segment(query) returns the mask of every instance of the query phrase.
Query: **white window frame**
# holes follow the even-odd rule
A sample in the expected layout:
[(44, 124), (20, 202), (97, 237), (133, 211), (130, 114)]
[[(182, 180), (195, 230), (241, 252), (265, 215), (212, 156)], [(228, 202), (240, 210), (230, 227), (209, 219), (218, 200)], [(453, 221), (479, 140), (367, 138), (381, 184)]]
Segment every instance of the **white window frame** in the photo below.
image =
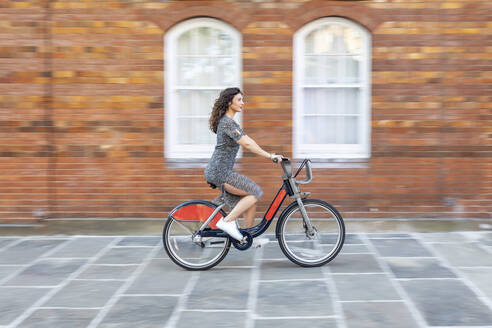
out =
[[(369, 158), (371, 141), (370, 128), (371, 118), (370, 101), (371, 87), (370, 83), (371, 61), (371, 35), (365, 28), (347, 19), (336, 17), (325, 17), (311, 22), (302, 27), (294, 36), (294, 40), (293, 45), (294, 49), (293, 104), (293, 118), (294, 122), (293, 127), (293, 154), (295, 158), (345, 159), (362, 158)], [(328, 24), (338, 24), (356, 29), (360, 32), (362, 37), (361, 70), (361, 78), (360, 83), (315, 85), (318, 87), (327, 87), (334, 88), (358, 86), (361, 94), (360, 96), (359, 109), (361, 114), (358, 127), (360, 134), (361, 143), (357, 144), (303, 144), (302, 141), (303, 122), (302, 118), (304, 99), (304, 94), (303, 89), (310, 86), (304, 84), (304, 59), (305, 39), (308, 34), (314, 30)]]
[[(165, 50), (164, 57), (165, 61), (164, 70), (165, 86), (164, 84), (165, 106), (164, 110), (165, 124), (164, 126), (165, 150), (164, 154), (166, 158), (173, 159), (201, 159), (210, 158), (213, 152), (215, 144), (204, 144), (186, 145), (178, 144), (177, 113), (177, 90), (189, 89), (196, 90), (217, 90), (217, 95), (219, 91), (229, 87), (238, 87), (242, 89), (242, 60), (241, 56), (242, 42), (242, 35), (233, 27), (217, 19), (201, 17), (202, 18), (192, 18), (182, 22), (171, 28), (164, 38)], [(176, 73), (177, 65), (176, 61), (177, 43), (178, 38), (184, 33), (191, 29), (200, 27), (209, 27), (218, 29), (223, 31), (232, 37), (233, 41), (233, 57), (238, 69), (234, 85), (214, 85), (186, 87), (179, 87), (177, 84)], [(235, 119), (241, 124), (241, 115), (236, 115)]]

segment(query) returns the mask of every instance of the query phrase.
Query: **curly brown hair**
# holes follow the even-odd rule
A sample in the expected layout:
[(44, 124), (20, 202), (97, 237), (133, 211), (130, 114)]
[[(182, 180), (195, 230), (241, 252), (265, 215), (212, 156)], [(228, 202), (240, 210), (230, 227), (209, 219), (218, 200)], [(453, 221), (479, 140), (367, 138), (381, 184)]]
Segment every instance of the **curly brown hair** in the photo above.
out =
[(215, 101), (211, 114), (209, 121), (209, 125), (211, 130), (215, 133), (217, 133), (218, 124), (220, 120), (227, 111), (229, 107), (230, 103), (232, 103), (234, 96), (238, 94), (243, 94), (239, 88), (234, 87), (232, 88), (228, 88), (221, 91), (219, 97)]

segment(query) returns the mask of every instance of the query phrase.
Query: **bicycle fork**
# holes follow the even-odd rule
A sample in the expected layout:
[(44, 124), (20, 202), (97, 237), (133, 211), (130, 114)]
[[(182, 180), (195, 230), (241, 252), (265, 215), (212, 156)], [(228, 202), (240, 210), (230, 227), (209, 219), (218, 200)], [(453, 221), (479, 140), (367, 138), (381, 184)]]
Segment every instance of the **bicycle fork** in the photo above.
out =
[(301, 193), (299, 188), (294, 178), (290, 177), (289, 180), (290, 186), (291, 184), (291, 188), (294, 192), (294, 195), (290, 197), (295, 198), (300, 210), (306, 230), (306, 234), (308, 238), (313, 239), (316, 235), (316, 229), (312, 226), (310, 218), (309, 218), (302, 200), (301, 196), (304, 195), (308, 195), (311, 193)]

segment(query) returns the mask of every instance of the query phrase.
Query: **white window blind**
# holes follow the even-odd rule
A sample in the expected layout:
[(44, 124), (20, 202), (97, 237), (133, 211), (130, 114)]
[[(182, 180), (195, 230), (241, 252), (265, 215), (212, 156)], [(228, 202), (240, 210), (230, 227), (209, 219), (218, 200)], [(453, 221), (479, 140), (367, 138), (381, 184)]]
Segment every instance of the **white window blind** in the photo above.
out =
[(317, 20), (306, 25), (297, 32), (294, 39), (294, 157), (327, 158), (366, 158), (370, 156), (370, 34), (358, 24), (342, 18), (331, 17)]
[(209, 18), (198, 18), (185, 21), (172, 28), (167, 34), (165, 40), (165, 121), (166, 158), (209, 158), (212, 154), (216, 136), (210, 131), (208, 122), (214, 101), (218, 96), (221, 90), (230, 87), (241, 87), (241, 36), (234, 28), (218, 20)]

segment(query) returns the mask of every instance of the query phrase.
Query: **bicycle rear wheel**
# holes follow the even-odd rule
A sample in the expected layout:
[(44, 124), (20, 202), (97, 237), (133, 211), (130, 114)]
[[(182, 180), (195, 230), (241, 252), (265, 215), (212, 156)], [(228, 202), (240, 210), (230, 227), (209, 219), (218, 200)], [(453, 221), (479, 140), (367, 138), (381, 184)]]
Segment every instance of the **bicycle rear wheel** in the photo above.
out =
[(315, 199), (304, 199), (303, 203), (308, 216), (315, 231), (313, 237), (309, 235), (298, 205), (296, 204), (286, 210), (280, 218), (278, 224), (279, 244), (284, 254), (293, 262), (301, 266), (308, 267), (312, 267), (324, 265), (334, 259), (340, 251), (343, 245), (345, 237), (345, 228), (343, 220), (341, 216), (335, 208), (326, 202)]
[[(191, 201), (177, 207), (180, 212), (173, 210), (170, 215), (163, 229), (163, 244), (166, 251), (173, 262), (182, 267), (188, 270), (206, 270), (213, 267), (222, 261), (229, 251), (231, 242), (228, 237), (205, 237), (201, 238), (195, 234), (200, 228), (203, 223), (212, 213), (216, 207), (214, 204), (202, 201)], [(222, 211), (217, 214), (217, 219), (226, 215)]]

